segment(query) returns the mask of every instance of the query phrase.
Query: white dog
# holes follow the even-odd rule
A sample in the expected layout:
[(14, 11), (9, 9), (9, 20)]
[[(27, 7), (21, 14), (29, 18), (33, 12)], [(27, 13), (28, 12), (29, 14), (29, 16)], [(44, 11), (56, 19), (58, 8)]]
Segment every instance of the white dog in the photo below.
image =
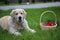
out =
[(11, 11), (10, 16), (5, 16), (1, 18), (0, 19), (0, 25), (4, 30), (8, 30), (11, 34), (17, 35), (21, 35), (21, 33), (19, 31), (20, 27), (21, 28), (27, 29), (25, 30), (32, 32), (33, 33), (37, 32), (34, 30), (29, 28), (28, 24), (25, 18), (26, 14), (25, 10), (23, 9), (14, 9), (16, 10), (12, 10), (12, 13)]

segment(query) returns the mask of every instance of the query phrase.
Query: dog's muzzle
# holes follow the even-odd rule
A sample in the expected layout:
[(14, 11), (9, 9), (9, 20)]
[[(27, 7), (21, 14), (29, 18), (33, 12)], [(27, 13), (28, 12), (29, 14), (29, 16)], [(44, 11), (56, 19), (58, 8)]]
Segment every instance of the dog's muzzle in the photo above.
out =
[(22, 17), (19, 17), (19, 21), (21, 21)]

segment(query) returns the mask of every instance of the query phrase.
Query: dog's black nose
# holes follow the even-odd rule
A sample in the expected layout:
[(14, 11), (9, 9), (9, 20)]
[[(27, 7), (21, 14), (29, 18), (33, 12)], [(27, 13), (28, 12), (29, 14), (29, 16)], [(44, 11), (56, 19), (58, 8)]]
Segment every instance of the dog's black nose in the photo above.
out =
[(19, 20), (21, 20), (21, 17), (19, 17)]

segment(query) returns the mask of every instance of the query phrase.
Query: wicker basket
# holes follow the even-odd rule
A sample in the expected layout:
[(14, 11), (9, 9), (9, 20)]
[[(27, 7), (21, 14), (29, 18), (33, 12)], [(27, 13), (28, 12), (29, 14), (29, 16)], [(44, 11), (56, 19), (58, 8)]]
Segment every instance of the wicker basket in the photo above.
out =
[[(57, 26), (57, 21), (56, 14), (52, 11), (45, 11), (41, 14), (40, 19), (40, 26), (42, 27), (39, 27), (43, 30), (55, 29)], [(53, 14), (55, 16), (53, 16), (55, 19), (54, 23), (56, 24), (53, 26), (45, 26), (41, 24), (43, 24), (42, 20), (42, 16), (47, 13), (48, 12), (49, 12)]]

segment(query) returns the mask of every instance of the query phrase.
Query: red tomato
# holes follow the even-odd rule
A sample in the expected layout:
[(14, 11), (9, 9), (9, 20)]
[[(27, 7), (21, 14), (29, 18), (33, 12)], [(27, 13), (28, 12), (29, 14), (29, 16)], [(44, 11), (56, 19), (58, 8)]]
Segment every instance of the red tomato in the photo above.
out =
[(56, 24), (52, 23), (51, 26), (54, 26)]

